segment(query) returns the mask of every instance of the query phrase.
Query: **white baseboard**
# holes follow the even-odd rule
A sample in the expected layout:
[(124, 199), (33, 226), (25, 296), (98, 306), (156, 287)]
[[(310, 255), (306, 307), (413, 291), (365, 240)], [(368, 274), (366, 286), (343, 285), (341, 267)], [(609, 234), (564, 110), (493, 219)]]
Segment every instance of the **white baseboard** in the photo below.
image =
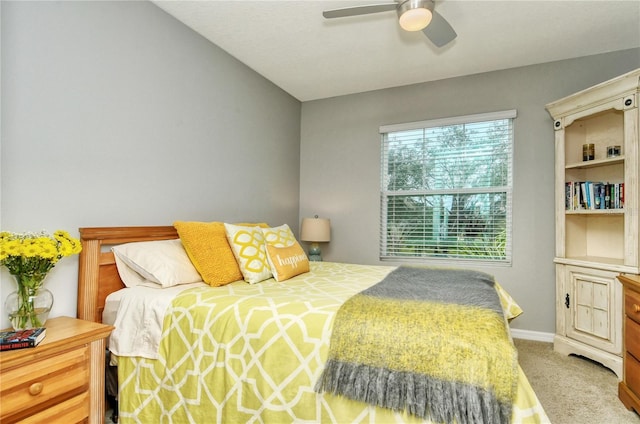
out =
[(546, 342), (552, 343), (554, 340), (554, 333), (550, 333), (534, 331), (529, 330), (515, 329), (510, 329), (513, 338), (528, 340)]

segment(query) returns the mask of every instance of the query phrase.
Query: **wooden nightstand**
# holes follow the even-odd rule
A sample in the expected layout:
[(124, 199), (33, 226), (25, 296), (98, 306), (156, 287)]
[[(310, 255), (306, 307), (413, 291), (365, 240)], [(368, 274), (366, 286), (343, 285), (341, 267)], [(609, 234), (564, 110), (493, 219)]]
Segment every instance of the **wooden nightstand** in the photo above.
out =
[(47, 320), (45, 324), (47, 331), (45, 339), (36, 347), (2, 352), (0, 354), (0, 422), (6, 424), (18, 421), (28, 423), (53, 422), (75, 423), (80, 422), (99, 423), (104, 422), (105, 404), (104, 390), (105, 350), (105, 340), (114, 328), (110, 326), (68, 317), (58, 317)]
[(625, 308), (624, 341), (625, 350), (624, 355), (624, 379), (619, 384), (619, 397), (627, 409), (633, 409), (640, 414), (640, 275), (623, 274), (618, 277), (624, 287), (624, 304)]

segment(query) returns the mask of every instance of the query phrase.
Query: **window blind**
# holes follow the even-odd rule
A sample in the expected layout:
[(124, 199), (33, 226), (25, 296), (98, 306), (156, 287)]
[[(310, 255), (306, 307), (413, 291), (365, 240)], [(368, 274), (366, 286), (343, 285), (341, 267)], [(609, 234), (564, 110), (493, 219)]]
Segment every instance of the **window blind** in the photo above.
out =
[(513, 124), (516, 110), (379, 127), (382, 137), (380, 258), (390, 260), (406, 259), (411, 260), (439, 259), (511, 263), (512, 178)]

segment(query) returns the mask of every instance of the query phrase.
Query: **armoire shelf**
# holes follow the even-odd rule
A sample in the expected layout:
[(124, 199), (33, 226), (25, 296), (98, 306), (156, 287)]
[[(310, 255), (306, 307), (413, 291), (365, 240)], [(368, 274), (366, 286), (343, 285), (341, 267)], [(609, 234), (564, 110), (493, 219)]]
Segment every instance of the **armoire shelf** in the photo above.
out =
[(598, 167), (624, 163), (624, 156), (618, 156), (614, 158), (608, 158), (596, 160), (578, 162), (574, 163), (566, 164), (565, 167), (567, 169), (582, 169)]

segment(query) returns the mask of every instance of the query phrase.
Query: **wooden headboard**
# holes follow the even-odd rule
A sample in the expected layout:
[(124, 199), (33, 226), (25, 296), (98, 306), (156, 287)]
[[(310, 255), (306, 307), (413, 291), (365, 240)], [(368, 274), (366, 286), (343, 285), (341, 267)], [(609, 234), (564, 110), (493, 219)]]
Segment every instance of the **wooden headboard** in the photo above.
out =
[(111, 293), (124, 287), (116, 268), (114, 256), (108, 247), (129, 242), (163, 240), (179, 238), (177, 232), (173, 226), (140, 226), (138, 227), (103, 227), (83, 228), (79, 229), (82, 248), (79, 259), (77, 312), (78, 318), (95, 322), (101, 322), (106, 297)]

